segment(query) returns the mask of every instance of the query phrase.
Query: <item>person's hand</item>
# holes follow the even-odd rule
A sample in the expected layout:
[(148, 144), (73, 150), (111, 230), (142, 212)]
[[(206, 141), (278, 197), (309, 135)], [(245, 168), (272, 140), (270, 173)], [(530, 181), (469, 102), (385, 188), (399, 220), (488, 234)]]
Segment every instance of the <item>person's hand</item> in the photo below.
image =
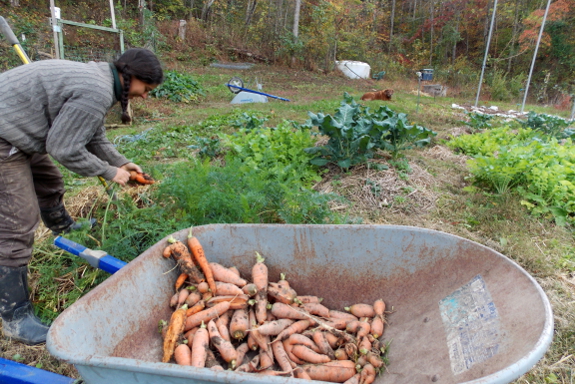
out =
[(143, 173), (142, 169), (136, 164), (134, 163), (127, 163), (123, 165), (119, 168), (123, 169), (128, 172), (133, 171), (137, 172), (138, 173)]
[(128, 170), (124, 169), (124, 165), (123, 167), (117, 168), (116, 174), (112, 180), (114, 182), (124, 187), (129, 180), (130, 178), (130, 173)]

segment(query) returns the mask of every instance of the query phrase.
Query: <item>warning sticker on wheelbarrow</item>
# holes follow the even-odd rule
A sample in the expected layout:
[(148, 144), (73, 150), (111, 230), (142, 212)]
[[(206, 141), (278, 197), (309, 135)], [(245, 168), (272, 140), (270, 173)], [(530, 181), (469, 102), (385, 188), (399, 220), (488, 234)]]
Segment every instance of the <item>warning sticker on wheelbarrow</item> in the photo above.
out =
[(497, 354), (499, 345), (500, 325), (498, 313), (482, 277), (478, 275), (469, 282), (439, 302), (440, 312), (446, 332), (452, 371), (456, 375), (469, 370), (473, 365), (484, 361)]

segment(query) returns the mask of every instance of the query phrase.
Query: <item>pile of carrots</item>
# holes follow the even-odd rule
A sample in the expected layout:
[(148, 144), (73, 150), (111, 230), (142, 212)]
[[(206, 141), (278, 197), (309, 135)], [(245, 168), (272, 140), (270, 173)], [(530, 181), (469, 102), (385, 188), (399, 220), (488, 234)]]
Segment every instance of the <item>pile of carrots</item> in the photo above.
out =
[(385, 323), (385, 303), (381, 299), (369, 304), (361, 303), (350, 306), (341, 311), (327, 308), (319, 297), (298, 295), (282, 274), (277, 282), (270, 281), (265, 260), (257, 253), (251, 273), (251, 281), (241, 277), (237, 269), (208, 261), (198, 240), (190, 231), (186, 244), (171, 237), (162, 256), (174, 259), (182, 272), (174, 284), (176, 292), (169, 303), (175, 309), (169, 321), (160, 321), (160, 330), (164, 340), (162, 361), (197, 367), (281, 376), (350, 384), (371, 384), (385, 369), (387, 345), (381, 339)]

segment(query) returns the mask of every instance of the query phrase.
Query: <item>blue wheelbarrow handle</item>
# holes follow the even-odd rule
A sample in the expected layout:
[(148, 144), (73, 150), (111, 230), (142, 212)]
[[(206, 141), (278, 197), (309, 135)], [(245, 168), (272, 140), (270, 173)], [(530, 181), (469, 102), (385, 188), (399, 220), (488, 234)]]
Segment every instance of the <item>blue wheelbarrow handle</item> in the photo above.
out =
[(82, 258), (95, 268), (98, 268), (109, 273), (113, 274), (127, 264), (127, 263), (112, 256), (107, 254), (105, 251), (97, 250), (93, 250), (60, 236), (57, 236), (54, 241), (54, 245), (66, 251)]
[(253, 93), (277, 99), (284, 101), (291, 101), (288, 99), (284, 98), (268, 94), (249, 89), (234, 85), (228, 83), (226, 86), (235, 88), (246, 92)]
[(0, 358), (0, 383), (17, 384), (73, 384), (79, 381), (78, 380), (33, 367), (10, 360)]

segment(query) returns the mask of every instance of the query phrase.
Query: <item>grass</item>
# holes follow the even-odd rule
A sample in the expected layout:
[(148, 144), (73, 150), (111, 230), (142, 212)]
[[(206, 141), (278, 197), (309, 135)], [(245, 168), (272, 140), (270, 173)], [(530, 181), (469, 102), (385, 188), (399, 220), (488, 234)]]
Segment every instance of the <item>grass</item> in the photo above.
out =
[[(451, 108), (451, 103), (473, 105), (474, 100), (454, 97), (436, 98), (417, 95), (417, 81), (411, 79), (381, 80), (349, 80), (337, 74), (328, 75), (259, 65), (245, 72), (205, 67), (195, 68), (180, 62), (173, 69), (190, 71), (207, 93), (199, 104), (182, 104), (156, 99), (139, 100), (133, 103), (136, 119), (134, 125), (108, 130), (109, 138), (119, 143), (119, 149), (163, 183), (150, 187), (132, 187), (116, 190), (121, 200), (111, 201), (95, 178), (82, 178), (63, 169), (67, 189), (66, 206), (76, 218), (97, 217), (99, 224), (94, 230), (70, 234), (69, 238), (92, 248), (102, 249), (128, 262), (167, 234), (192, 224), (230, 221), (259, 222), (314, 221), (308, 217), (295, 217), (298, 198), (310, 204), (308, 214), (326, 218), (330, 213), (312, 211), (311, 207), (326, 207), (320, 204), (331, 204), (331, 222), (360, 222), (368, 224), (392, 224), (424, 227), (450, 233), (479, 242), (508, 256), (528, 271), (540, 283), (552, 303), (556, 325), (553, 343), (542, 361), (514, 383), (572, 383), (575, 351), (575, 252), (572, 228), (556, 226), (552, 221), (530, 216), (512, 191), (498, 194), (472, 189), (464, 156), (450, 151), (442, 142), (455, 133), (465, 132), (464, 113)], [(332, 167), (325, 172), (314, 186), (314, 191), (341, 196), (340, 200), (320, 201), (319, 195), (300, 197), (267, 179), (241, 179), (241, 164), (234, 173), (207, 166), (195, 166), (196, 153), (190, 146), (197, 145), (202, 137), (212, 137), (237, 131), (237, 121), (244, 113), (267, 118), (265, 126), (274, 127), (287, 120), (303, 123), (311, 112), (334, 113), (346, 91), (357, 100), (364, 92), (385, 88), (395, 89), (393, 100), (386, 104), (395, 111), (406, 113), (411, 122), (435, 130), (438, 134), (429, 148), (405, 151), (407, 164), (394, 163), (385, 155), (373, 160), (369, 166), (360, 165), (346, 172)], [(88, 266), (80, 260), (54, 248), (48, 231), (41, 225), (37, 232), (34, 258), (31, 265), (33, 296), (39, 315), (49, 321), (108, 276)], [(74, 368), (51, 357), (43, 347), (29, 347), (3, 340), (0, 344), (1, 356), (77, 378)], [(271, 99), (269, 103), (229, 105), (233, 96), (224, 85), (232, 76), (241, 76), (247, 88), (255, 89), (255, 79), (262, 83), (264, 92), (290, 99), (289, 103)], [(241, 187), (241, 193), (234, 194), (228, 217), (210, 217), (210, 207), (227, 203), (218, 198), (230, 192), (229, 185)], [(201, 199), (209, 193), (200, 184), (183, 190), (184, 181), (192, 185), (197, 179), (220, 183), (223, 195), (212, 194), (210, 199)], [(546, 107), (530, 105), (525, 109), (567, 117), (569, 112)], [(265, 206), (261, 191), (275, 191), (277, 198), (273, 206)], [(481, 105), (497, 105), (500, 110), (519, 109), (516, 103), (492, 103), (482, 100)], [(292, 201), (292, 216), (280, 216), (281, 201)], [(108, 121), (118, 124), (117, 114), (111, 113)], [(172, 175), (187, 175), (178, 184)], [(219, 156), (214, 164), (222, 164), (226, 158)], [(249, 209), (237, 210), (244, 203)], [(141, 140), (131, 140), (146, 133)]]

